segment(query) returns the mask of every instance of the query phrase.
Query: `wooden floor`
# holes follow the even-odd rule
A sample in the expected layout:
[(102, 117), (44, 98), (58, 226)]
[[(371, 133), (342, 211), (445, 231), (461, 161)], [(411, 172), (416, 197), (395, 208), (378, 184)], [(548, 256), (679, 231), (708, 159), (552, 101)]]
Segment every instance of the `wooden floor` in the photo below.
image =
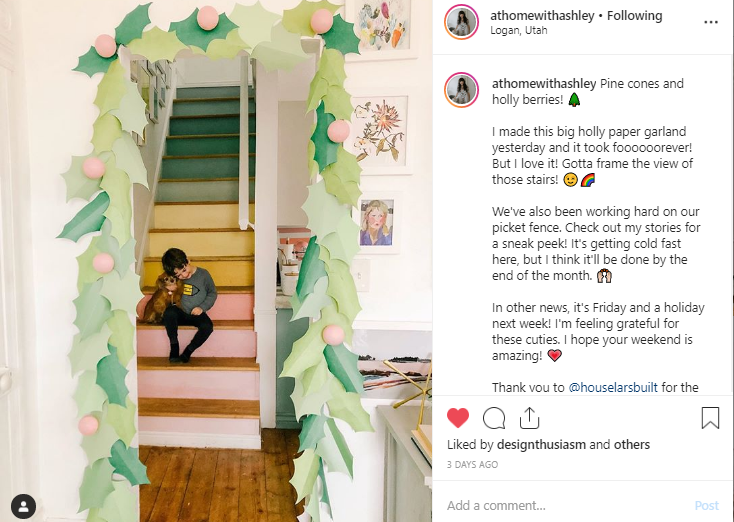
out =
[(291, 430), (262, 430), (262, 451), (149, 447), (140, 447), (140, 459), (147, 466), (150, 485), (140, 486), (140, 522), (294, 522), (303, 509), (302, 505), (294, 506), (295, 491), (288, 482), (293, 472), (293, 459), (299, 450), (298, 432)]

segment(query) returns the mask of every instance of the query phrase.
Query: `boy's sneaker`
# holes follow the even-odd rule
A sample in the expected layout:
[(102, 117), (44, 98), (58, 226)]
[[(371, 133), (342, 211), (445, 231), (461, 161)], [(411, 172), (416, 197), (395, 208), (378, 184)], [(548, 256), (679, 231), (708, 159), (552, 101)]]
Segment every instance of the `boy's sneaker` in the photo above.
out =
[(180, 362), (184, 363), (188, 363), (195, 349), (191, 349), (187, 347), (184, 351), (180, 356)]
[(179, 349), (178, 345), (172, 345), (170, 349), (169, 360), (170, 363), (178, 363), (182, 362), (182, 361), (179, 355)]

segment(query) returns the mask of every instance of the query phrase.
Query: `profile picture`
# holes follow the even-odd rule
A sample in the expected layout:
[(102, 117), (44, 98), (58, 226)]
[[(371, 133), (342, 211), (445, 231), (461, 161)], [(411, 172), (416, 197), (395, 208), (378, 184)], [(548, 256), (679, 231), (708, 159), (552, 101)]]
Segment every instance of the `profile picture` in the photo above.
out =
[(396, 232), (398, 226), (396, 210), (400, 197), (399, 193), (387, 192), (379, 193), (364, 194), (360, 197), (358, 206), (354, 212), (355, 221), (359, 227), (359, 242), (361, 253), (396, 253), (398, 245)]
[(446, 14), (444, 22), (446, 30), (453, 38), (462, 40), (467, 39), (474, 35), (478, 27), (478, 16), (475, 10), (471, 7), (465, 4), (458, 4), (449, 9)]
[(478, 96), (478, 84), (475, 78), (471, 75), (464, 72), (454, 74), (446, 81), (445, 88), (445, 95), (447, 100), (455, 107), (464, 108), (473, 104), (476, 100)]

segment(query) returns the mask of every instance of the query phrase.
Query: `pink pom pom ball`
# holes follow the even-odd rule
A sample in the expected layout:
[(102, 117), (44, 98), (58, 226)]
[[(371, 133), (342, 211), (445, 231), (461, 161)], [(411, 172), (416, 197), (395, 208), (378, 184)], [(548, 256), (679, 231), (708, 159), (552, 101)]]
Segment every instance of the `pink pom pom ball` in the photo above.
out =
[(93, 268), (98, 272), (104, 274), (111, 272), (114, 267), (114, 260), (110, 254), (106, 253), (100, 253), (95, 255), (93, 259)]
[(105, 58), (109, 58), (115, 55), (117, 49), (117, 45), (113, 37), (109, 35), (103, 34), (98, 36), (95, 42), (94, 46), (96, 51), (101, 57)]
[(350, 133), (350, 127), (347, 121), (343, 120), (336, 120), (330, 124), (327, 130), (327, 134), (330, 140), (335, 143), (341, 143), (345, 141), (348, 137)]
[(86, 177), (93, 179), (99, 179), (105, 174), (106, 168), (105, 164), (98, 158), (94, 157), (90, 157), (83, 161), (82, 169)]
[(333, 346), (337, 346), (343, 343), (345, 338), (345, 334), (344, 329), (337, 325), (329, 325), (324, 328), (322, 332), (322, 336), (324, 341), (328, 344)]
[(94, 416), (90, 415), (86, 415), (79, 421), (78, 428), (81, 434), (85, 436), (89, 436), (94, 435), (97, 431), (99, 427), (99, 421)]
[(311, 27), (315, 33), (320, 34), (326, 33), (332, 28), (333, 22), (333, 16), (331, 12), (327, 9), (319, 9), (312, 15), (310, 23)]
[(215, 8), (211, 6), (205, 6), (199, 10), (197, 16), (197, 20), (198, 24), (202, 29), (206, 31), (210, 31), (214, 29), (218, 24), (219, 20), (219, 16)]

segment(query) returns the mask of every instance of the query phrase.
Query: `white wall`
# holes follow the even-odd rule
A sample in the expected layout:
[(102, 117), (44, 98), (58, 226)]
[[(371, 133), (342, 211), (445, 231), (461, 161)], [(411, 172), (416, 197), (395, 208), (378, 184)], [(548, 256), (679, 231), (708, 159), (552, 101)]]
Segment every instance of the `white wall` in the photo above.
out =
[(237, 57), (233, 59), (210, 60), (204, 57), (198, 56), (177, 60), (177, 72), (179, 80), (178, 87), (230, 86), (236, 85), (240, 85), (241, 65), (241, 59)]
[[(88, 246), (89, 238), (84, 238), (78, 243), (55, 239), (63, 226), (83, 205), (83, 201), (65, 202), (65, 188), (61, 173), (68, 169), (72, 155), (84, 155), (91, 151), (92, 124), (97, 116), (97, 109), (93, 104), (100, 75), (91, 78), (71, 70), (100, 33), (112, 34), (124, 16), (139, 4), (139, 0), (123, 0), (101, 3), (94, 0), (68, 0), (61, 2), (21, 2), (20, 7), (23, 20), (22, 41), (26, 59), (25, 79), (27, 100), (29, 161), (28, 176), (32, 198), (29, 202), (33, 255), (32, 268), (35, 279), (36, 343), (38, 358), (40, 414), (39, 418), (41, 495), (48, 518), (78, 519), (78, 490), (86, 460), (80, 445), (81, 437), (76, 428), (76, 407), (72, 397), (77, 383), (71, 376), (67, 355), (76, 330), (74, 326), (77, 264), (75, 259)], [(416, 9), (414, 26), (420, 56), (417, 60), (349, 64), (346, 89), (372, 87), (377, 94), (388, 77), (389, 85), (408, 84), (415, 88), (414, 106), (422, 121), (412, 142), (416, 149), (416, 169), (412, 176), (390, 178), (366, 176), (363, 180), (364, 190), (398, 190), (403, 192), (405, 200), (403, 245), (399, 255), (373, 256), (371, 292), (360, 295), (364, 310), (359, 319), (427, 322), (431, 320), (431, 214), (431, 108), (429, 86), (431, 78), (430, 9)], [(197, 0), (158, 0), (151, 5), (150, 14), (153, 23), (167, 28), (169, 22), (185, 19), (201, 2)], [(274, 11), (293, 8), (300, 0), (264, 0), (264, 6)], [(217, 10), (230, 12), (235, 2), (227, 0), (207, 0)], [(132, 390), (136, 389), (135, 375), (131, 373), (128, 383)], [(359, 454), (356, 458), (376, 458)]]
[(308, 141), (310, 136), (313, 119), (312, 114), (305, 114), (306, 101), (298, 101), (286, 102), (281, 101), (278, 105), (278, 120), (279, 124), (278, 147), (278, 182), (277, 223), (279, 227), (305, 227), (307, 223), (307, 216), (301, 207), (308, 197), (309, 174), (306, 161)]

